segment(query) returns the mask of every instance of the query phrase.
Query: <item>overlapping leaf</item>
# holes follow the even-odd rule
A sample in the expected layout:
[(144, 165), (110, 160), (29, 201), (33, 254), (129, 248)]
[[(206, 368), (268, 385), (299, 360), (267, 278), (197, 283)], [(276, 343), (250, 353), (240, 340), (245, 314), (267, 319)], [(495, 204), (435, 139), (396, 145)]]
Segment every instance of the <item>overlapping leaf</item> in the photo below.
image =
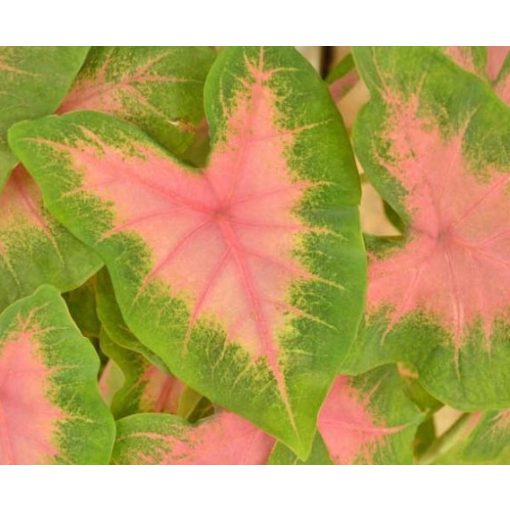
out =
[(343, 98), (359, 80), (359, 76), (356, 69), (352, 55), (349, 53), (339, 61), (327, 76), (326, 81), (329, 85), (330, 92), (335, 102), (337, 102)]
[(309, 65), (292, 49), (233, 48), (223, 51), (210, 72), (206, 86), (206, 109), (215, 142), (208, 168), (199, 173), (178, 163), (138, 131), (109, 117), (85, 112), (18, 125), (11, 133), (10, 142), (41, 187), (50, 211), (78, 237), (98, 251), (107, 263), (124, 319), (134, 334), (178, 376), (211, 400), (244, 415), (291, 446), (300, 456), (307, 456), (313, 439), (317, 412), (358, 323), (364, 285), (364, 260), (358, 222), (359, 183), (343, 127), (325, 88)]
[(200, 464), (204, 465), (217, 464), (264, 464), (269, 456), (275, 440), (246, 420), (228, 411), (221, 411), (216, 414), (195, 424), (191, 425), (181, 418), (167, 414), (142, 414), (126, 417), (117, 422), (117, 436), (112, 459), (112, 464)]
[(99, 368), (99, 360), (92, 346), (83, 338), (70, 318), (64, 302), (55, 287), (43, 286), (31, 296), (20, 300), (6, 309), (0, 316), (0, 464), (99, 463), (108, 463), (114, 439), (114, 422), (108, 410), (101, 400), (97, 385), (97, 375)]
[(102, 263), (94, 253), (50, 216), (43, 206), (41, 193), (34, 181), (22, 166), (18, 165), (12, 173), (0, 193), (0, 311), (17, 299), (30, 294), (43, 283), (49, 283), (64, 291), (77, 287), (101, 267)]
[[(311, 456), (305, 464), (410, 464), (413, 460), (413, 440), (422, 415), (407, 395), (404, 384), (394, 367), (387, 366), (378, 368), (359, 376), (353, 377), (339, 376), (335, 381), (321, 410), (318, 423), (318, 433)], [(269, 462), (273, 464), (291, 464), (300, 463), (298, 458), (294, 455), (282, 444), (278, 444), (272, 454)]]
[(458, 408), (470, 410), (504, 407), (510, 404), (510, 344), (509, 340), (510, 260), (508, 219), (509, 213), (510, 154), (506, 148), (510, 140), (510, 111), (490, 91), (482, 81), (458, 68), (439, 50), (428, 48), (362, 48), (354, 50), (358, 67), (372, 94), (372, 100), (359, 115), (354, 136), (356, 152), (370, 180), (405, 223), (406, 233), (402, 240), (368, 238), (370, 252), (368, 302), (365, 328), (351, 353), (350, 372), (357, 372), (388, 361), (405, 360), (417, 366), (421, 382), (432, 395)]
[(31, 119), (51, 113), (56, 109), (69, 89), (87, 54), (88, 47), (0, 47), (0, 191), (10, 171), (16, 165), (16, 158), (9, 149), (6, 137), (8, 128), (16, 122), (26, 119)]
[(488, 82), (492, 87), (496, 93), (505, 103), (510, 104), (510, 46), (491, 46), (489, 47), (449, 47), (445, 49), (445, 53), (455, 62), (463, 68), (477, 75)]
[(81, 110), (91, 110), (105, 112), (128, 121), (138, 126), (153, 138), (175, 154), (181, 155), (192, 143), (200, 144), (207, 133), (203, 109), (203, 88), (206, 76), (215, 56), (214, 50), (206, 47), (93, 47), (72, 89), (59, 109), (59, 113)]
[[(118, 365), (124, 374), (125, 382), (113, 398), (111, 406), (114, 417), (119, 418), (137, 413), (164, 412), (181, 415), (183, 406), (189, 403), (183, 401), (193, 393), (195, 405), (202, 398), (183, 383), (165, 371), (152, 364), (142, 355), (134, 351), (130, 351), (121, 347), (110, 339), (104, 330), (101, 336), (101, 349), (113, 361)], [(193, 411), (194, 405), (188, 410)]]

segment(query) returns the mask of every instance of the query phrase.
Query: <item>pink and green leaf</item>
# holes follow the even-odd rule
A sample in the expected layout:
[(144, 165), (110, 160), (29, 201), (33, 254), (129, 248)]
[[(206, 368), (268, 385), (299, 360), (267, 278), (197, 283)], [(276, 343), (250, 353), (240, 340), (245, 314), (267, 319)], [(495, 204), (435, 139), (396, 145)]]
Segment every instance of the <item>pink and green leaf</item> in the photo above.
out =
[(477, 75), (488, 82), (496, 93), (505, 103), (510, 104), (510, 46), (490, 46), (486, 47), (449, 47), (445, 49), (445, 53), (456, 63), (464, 69)]
[(112, 464), (173, 464), (214, 465), (265, 464), (273, 446), (274, 440), (250, 422), (233, 413), (220, 410), (218, 413), (192, 425), (179, 417), (168, 414), (140, 414), (127, 417), (117, 421), (117, 436), (112, 457)]
[(108, 463), (113, 445), (115, 428), (112, 416), (100, 398), (97, 382), (99, 359), (89, 341), (83, 338), (70, 318), (64, 302), (55, 288), (50, 286), (41, 286), (32, 296), (18, 300), (0, 315), (0, 464), (49, 464), (58, 463), (89, 464)]
[(42, 284), (47, 283), (53, 285), (63, 291), (68, 291), (79, 286), (101, 267), (102, 263), (94, 253), (50, 216), (43, 206), (41, 193), (37, 185), (22, 165), (17, 165), (0, 192), (0, 311), (19, 298), (29, 295)]
[(340, 60), (331, 71), (326, 78), (326, 83), (328, 83), (330, 92), (335, 102), (337, 102), (343, 98), (356, 84), (359, 80), (359, 75), (356, 69), (352, 55), (350, 53)]
[(58, 106), (69, 89), (87, 54), (88, 47), (0, 47), (0, 191), (17, 160), (7, 145), (7, 130), (13, 124), (22, 120), (35, 118), (52, 113)]
[(209, 74), (205, 89), (206, 110), (214, 144), (207, 168), (199, 172), (178, 162), (134, 127), (98, 113), (83, 112), (18, 124), (10, 133), (10, 144), (41, 186), (50, 211), (79, 238), (100, 253), (108, 267), (123, 318), (139, 340), (159, 357), (175, 375), (212, 401), (244, 416), (290, 446), (300, 457), (307, 458), (315, 433), (316, 416), (339, 365), (357, 329), (364, 292), (364, 256), (358, 221), (359, 181), (344, 128), (324, 84), (305, 60), (292, 48), (230, 48), (222, 51)]
[(215, 50), (207, 47), (95, 47), (90, 50), (87, 59), (70, 92), (59, 109), (59, 114), (79, 110), (90, 110), (104, 112), (125, 120), (138, 126), (155, 140), (177, 155), (181, 154), (202, 136), (204, 131), (203, 88), (208, 71), (215, 58)]
[(354, 132), (356, 154), (371, 182), (401, 218), (406, 228), (402, 239), (367, 238), (369, 253), (369, 281), (365, 325), (345, 364), (347, 373), (358, 373), (378, 365), (394, 361), (407, 361), (417, 368), (421, 383), (427, 391), (440, 400), (462, 410), (491, 409), (510, 405), (510, 373), (507, 368), (510, 357), (509, 329), (510, 321), (510, 237), (507, 225), (509, 212), (510, 157), (506, 147), (510, 134), (510, 112), (480, 79), (456, 67), (438, 48), (359, 48), (353, 52), (360, 72), (371, 92), (372, 99), (359, 115)]
[[(155, 412), (165, 412), (173, 414), (180, 414), (181, 406), (181, 400), (187, 389), (186, 385), (167, 372), (152, 364), (143, 356), (139, 353), (122, 348), (110, 339), (104, 329), (101, 334), (101, 350), (119, 366), (124, 376), (124, 383), (122, 387), (114, 396), (111, 407), (113, 415), (118, 419), (133, 414)], [(198, 394), (196, 402), (201, 398)]]
[[(340, 376), (335, 380), (328, 396), (324, 403), (319, 416), (318, 425), (319, 432), (314, 445), (313, 454), (305, 464), (329, 463), (340, 464), (410, 464), (413, 460), (413, 441), (418, 427), (424, 416), (409, 398), (404, 383), (394, 366), (385, 366), (355, 377)], [(288, 449), (279, 444), (272, 453), (270, 463), (279, 464), (297, 463), (298, 458), (291, 459)]]

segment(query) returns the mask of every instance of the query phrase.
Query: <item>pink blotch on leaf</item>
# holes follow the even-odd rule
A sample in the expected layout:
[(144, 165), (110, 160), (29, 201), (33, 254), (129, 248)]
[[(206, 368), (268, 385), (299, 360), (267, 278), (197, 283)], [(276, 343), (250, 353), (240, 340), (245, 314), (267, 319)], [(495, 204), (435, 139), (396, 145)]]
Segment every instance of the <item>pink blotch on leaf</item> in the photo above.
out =
[(463, 131), (446, 139), (435, 126), (418, 117), (416, 97), (407, 103), (388, 96), (388, 103), (391, 113), (385, 138), (390, 142), (389, 157), (374, 156), (406, 190), (405, 205), (410, 215), (409, 240), (403, 249), (396, 250), (381, 260), (372, 257), (369, 267), (369, 284), (368, 299), (370, 312), (374, 312), (381, 307), (389, 306), (389, 330), (401, 319), (411, 312), (422, 311), (435, 317), (450, 333), (456, 350), (460, 349), (469, 328), (480, 320), (486, 337), (484, 345), (489, 349), (494, 318), (508, 314), (510, 299), (510, 242), (508, 184), (510, 180), (510, 173), (500, 173), (490, 168), (480, 168), (480, 175), (475, 175), (463, 157)]
[(141, 399), (141, 405), (144, 411), (149, 412), (167, 412), (172, 414), (176, 414), (178, 410), (181, 397), (186, 385), (172, 375), (168, 374), (154, 366), (148, 366), (142, 376), (142, 380), (145, 384)]
[(374, 455), (379, 447), (384, 446), (385, 437), (398, 432), (404, 428), (400, 426), (392, 427), (386, 426), (380, 418), (376, 417), (370, 409), (370, 401), (376, 386), (371, 392), (361, 393), (351, 385), (350, 377), (340, 376), (335, 381), (324, 403), (319, 416), (318, 429), (325, 443), (333, 462), (337, 464), (372, 463)]
[(52, 370), (45, 365), (36, 347), (37, 334), (29, 331), (21, 331), (8, 337), (0, 351), (0, 464), (45, 464), (51, 462), (59, 452), (57, 445), (56, 435), (58, 422), (64, 418), (64, 412), (52, 402), (48, 395), (49, 378)]
[[(275, 440), (248, 421), (233, 413), (221, 411), (215, 415), (206, 419), (198, 425), (188, 427), (180, 437), (163, 435), (152, 433), (141, 433), (137, 435), (162, 443), (163, 454), (158, 464), (205, 465), (246, 465), (265, 464), (274, 445)], [(140, 458), (144, 463), (154, 463), (154, 459), (141, 453)]]

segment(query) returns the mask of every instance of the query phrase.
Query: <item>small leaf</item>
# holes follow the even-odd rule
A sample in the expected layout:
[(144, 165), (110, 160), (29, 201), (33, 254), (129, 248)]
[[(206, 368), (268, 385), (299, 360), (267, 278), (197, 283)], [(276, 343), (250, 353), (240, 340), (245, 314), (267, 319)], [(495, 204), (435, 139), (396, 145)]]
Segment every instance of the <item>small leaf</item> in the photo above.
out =
[(31, 296), (20, 300), (6, 309), (0, 316), (0, 464), (91, 464), (108, 463), (114, 439), (114, 422), (98, 393), (97, 378), (99, 360), (88, 340), (83, 338), (70, 318), (64, 302), (56, 289), (50, 286), (42, 286)]
[[(327, 463), (344, 464), (410, 464), (413, 460), (413, 441), (417, 428), (423, 417), (416, 406), (410, 401), (406, 393), (404, 384), (394, 366), (385, 366), (356, 377), (339, 376), (335, 381), (321, 410), (318, 423), (319, 436), (317, 436), (312, 455), (305, 464)], [(283, 445), (278, 445), (271, 457), (270, 463), (296, 463), (297, 459), (291, 460), (289, 453), (285, 454)]]
[(135, 124), (164, 146), (177, 154), (182, 154), (196, 139), (204, 119), (203, 104), (203, 88), (206, 76), (215, 57), (214, 49), (204, 47), (97, 47), (91, 49), (74, 85), (59, 109), (59, 113), (81, 110), (92, 110), (108, 113)]
[(139, 340), (164, 361), (172, 373), (215, 403), (239, 413), (288, 444), (301, 456), (307, 458), (315, 433), (317, 411), (357, 328), (363, 299), (365, 261), (358, 220), (359, 182), (345, 130), (323, 83), (306, 61), (293, 49), (230, 48), (223, 51), (210, 72), (205, 89), (206, 109), (215, 144), (206, 169), (200, 172), (180, 164), (130, 125), (98, 113), (84, 112), (19, 124), (11, 132), (10, 143), (40, 184), (50, 211), (79, 238), (97, 250), (107, 263), (123, 318)]
[(359, 116), (354, 131), (354, 143), (359, 160), (373, 184), (405, 223), (405, 234), (400, 240), (371, 241), (366, 323), (343, 369), (348, 373), (358, 373), (383, 363), (405, 361), (417, 367), (421, 384), (434, 397), (461, 410), (491, 409), (510, 405), (509, 339), (510, 309), (510, 231), (507, 226), (509, 213), (510, 154), (506, 148), (510, 137), (510, 111), (490, 91), (482, 81), (458, 68), (437, 48), (360, 48), (353, 51), (361, 74), (371, 91), (372, 99)]
[(19, 298), (29, 295), (42, 284), (47, 283), (55, 286), (62, 291), (67, 291), (80, 285), (99, 269), (102, 263), (93, 252), (52, 218), (43, 207), (41, 194), (35, 182), (22, 166), (18, 165), (12, 173), (0, 194), (0, 311)]
[(11, 170), (16, 164), (16, 158), (9, 149), (6, 137), (8, 128), (13, 124), (21, 120), (35, 118), (51, 113), (55, 110), (70, 87), (84, 60), (88, 51), (88, 47), (0, 47), (0, 191)]
[(245, 464), (265, 464), (275, 441), (246, 420), (232, 413), (222, 411), (192, 426), (180, 417), (164, 414), (138, 414), (117, 421), (117, 437), (112, 458), (112, 464), (190, 464), (194, 465)]
[(125, 379), (123, 386), (115, 395), (112, 402), (112, 412), (117, 419), (131, 414), (153, 412), (168, 412), (176, 415), (179, 410), (181, 397), (185, 389), (185, 385), (174, 377), (148, 362), (141, 354), (124, 349), (110, 340), (107, 333), (103, 330), (101, 334), (101, 350), (115, 362), (121, 369)]
[(335, 102), (337, 102), (343, 98), (359, 80), (359, 76), (355, 67), (354, 61), (351, 54), (349, 53), (331, 70), (326, 79), (326, 83), (328, 83), (330, 92)]

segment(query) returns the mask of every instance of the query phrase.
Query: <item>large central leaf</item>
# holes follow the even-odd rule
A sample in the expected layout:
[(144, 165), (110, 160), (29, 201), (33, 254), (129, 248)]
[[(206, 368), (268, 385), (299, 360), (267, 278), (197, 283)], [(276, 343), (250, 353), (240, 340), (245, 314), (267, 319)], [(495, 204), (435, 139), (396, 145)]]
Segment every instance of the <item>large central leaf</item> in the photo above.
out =
[(358, 324), (364, 286), (364, 260), (358, 222), (359, 184), (345, 132), (324, 85), (305, 61), (292, 49), (225, 49), (211, 70), (206, 87), (206, 109), (215, 144), (207, 169), (200, 173), (177, 162), (135, 128), (100, 114), (82, 113), (21, 124), (11, 131), (11, 144), (41, 187), (49, 208), (75, 235), (98, 250), (107, 263), (122, 312), (129, 327), (180, 378), (213, 401), (242, 414), (282, 440), (304, 458), (309, 452), (314, 435), (317, 412)]

